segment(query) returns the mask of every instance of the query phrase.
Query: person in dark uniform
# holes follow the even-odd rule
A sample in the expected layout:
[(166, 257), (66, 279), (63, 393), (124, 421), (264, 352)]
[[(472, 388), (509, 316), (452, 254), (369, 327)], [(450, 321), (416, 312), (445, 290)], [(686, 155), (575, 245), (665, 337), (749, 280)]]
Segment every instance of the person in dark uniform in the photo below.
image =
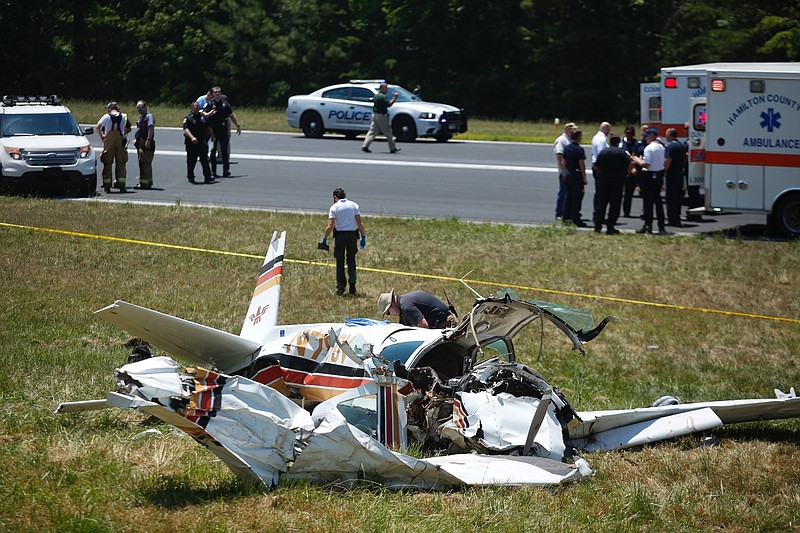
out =
[(185, 145), (187, 157), (187, 178), (190, 183), (195, 183), (194, 169), (199, 158), (202, 167), (205, 183), (213, 183), (214, 181), (212, 177), (208, 159), (207, 144), (209, 138), (213, 139), (213, 132), (209, 126), (206, 118), (201, 111), (200, 104), (196, 101), (192, 103), (191, 112), (184, 118), (183, 125), (183, 130), (185, 138)]
[(456, 323), (456, 318), (454, 313), (448, 305), (429, 293), (419, 290), (400, 295), (396, 295), (393, 289), (388, 293), (381, 294), (378, 300), (378, 308), (382, 315), (398, 316), (402, 325), (431, 329), (442, 329), (448, 327), (454, 327)]
[[(640, 169), (637, 169), (635, 164), (625, 179), (622, 206), (623, 217), (631, 217), (631, 206), (633, 197), (635, 190), (638, 185), (638, 173)], [(635, 131), (634, 126), (630, 125), (625, 128), (625, 135), (621, 140), (619, 146), (630, 156), (642, 156), (644, 145), (635, 137)]]
[(583, 132), (579, 129), (574, 129), (571, 134), (571, 143), (564, 150), (564, 156), (566, 177), (565, 188), (564, 223), (571, 223), (579, 227), (587, 227), (581, 220), (580, 215), (585, 186), (587, 184), (585, 162), (586, 157), (584, 150), (580, 145)]
[(682, 201), (684, 194), (684, 174), (687, 146), (678, 139), (677, 129), (673, 128), (666, 129), (667, 143), (665, 154), (665, 162), (666, 208), (667, 224), (676, 227), (683, 227), (680, 216)]
[[(229, 120), (234, 116), (233, 110), (227, 99), (222, 96), (221, 92), (221, 88), (217, 86), (211, 89), (212, 97), (206, 104), (203, 113), (207, 118), (213, 132), (214, 140), (211, 150), (211, 168), (213, 176), (217, 177), (217, 158), (219, 154), (222, 159), (223, 171), (222, 176), (226, 177), (230, 176), (229, 146), (230, 142)], [(237, 134), (241, 131), (236, 120)]]
[[(618, 147), (620, 140), (619, 136), (612, 134), (610, 138), (610, 146), (606, 147), (598, 156), (595, 163), (595, 167), (597, 175), (596, 186), (597, 207), (594, 222), (594, 231), (598, 233), (601, 231), (604, 217), (607, 225), (607, 234), (612, 235), (620, 233), (615, 227), (619, 215), (625, 178), (629, 174), (633, 164), (630, 155), (623, 149)], [(607, 206), (609, 211), (606, 216)]]

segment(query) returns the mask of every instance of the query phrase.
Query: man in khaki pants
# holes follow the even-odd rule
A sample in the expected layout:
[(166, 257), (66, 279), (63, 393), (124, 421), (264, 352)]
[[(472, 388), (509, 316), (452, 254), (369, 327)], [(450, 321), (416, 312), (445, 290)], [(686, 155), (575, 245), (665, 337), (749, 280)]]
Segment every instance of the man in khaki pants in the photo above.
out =
[(120, 112), (117, 102), (112, 101), (107, 106), (108, 113), (102, 116), (95, 128), (103, 144), (103, 150), (100, 158), (104, 165), (102, 170), (103, 188), (106, 193), (110, 193), (112, 186), (112, 167), (115, 163), (115, 173), (116, 180), (113, 184), (121, 192), (126, 192), (126, 164), (128, 160), (125, 137), (131, 130), (131, 125), (126, 114)]
[(381, 83), (379, 91), (374, 97), (373, 102), (373, 108), (372, 121), (361, 150), (370, 154), (369, 146), (379, 132), (386, 136), (391, 154), (401, 150), (396, 148), (390, 123), (388, 117), (388, 108), (394, 104), (399, 95), (396, 91), (390, 101), (386, 95), (388, 88), (387, 83)]
[(147, 101), (141, 100), (136, 103), (136, 108), (140, 115), (137, 124), (137, 130), (135, 136), (135, 143), (139, 164), (139, 183), (133, 187), (139, 189), (151, 189), (153, 184), (152, 163), (154, 156), (155, 148), (154, 131), (155, 121), (153, 115), (147, 111)]

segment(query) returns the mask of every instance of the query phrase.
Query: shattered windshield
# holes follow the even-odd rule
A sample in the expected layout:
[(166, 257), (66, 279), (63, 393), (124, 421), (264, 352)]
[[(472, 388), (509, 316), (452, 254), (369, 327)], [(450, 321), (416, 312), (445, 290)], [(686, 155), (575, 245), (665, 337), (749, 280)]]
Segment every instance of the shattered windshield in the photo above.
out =
[(23, 136), (50, 135), (81, 135), (78, 125), (69, 113), (48, 113), (44, 114), (4, 115), (0, 124), (0, 136), (4, 137)]

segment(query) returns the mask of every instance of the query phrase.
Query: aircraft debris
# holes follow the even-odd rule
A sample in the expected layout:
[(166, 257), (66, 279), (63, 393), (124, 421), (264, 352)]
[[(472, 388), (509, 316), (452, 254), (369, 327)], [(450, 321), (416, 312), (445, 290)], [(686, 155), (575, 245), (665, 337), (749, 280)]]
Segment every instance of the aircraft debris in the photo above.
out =
[[(537, 321), (554, 323), (577, 351), (600, 334), (611, 316), (595, 325), (591, 313), (546, 302), (521, 299), (510, 289), (485, 297), (476, 293), (475, 304), (456, 327), (440, 330), (421, 329), (364, 318), (337, 323), (277, 325), (277, 312), (283, 268), (284, 234), (273, 234), (240, 335), (235, 335), (118, 300), (95, 314), (140, 339), (128, 363), (117, 370), (117, 389), (102, 400), (61, 403), (55, 413), (70, 413), (114, 407), (135, 408), (181, 430), (211, 451), (242, 479), (272, 487), (283, 479), (303, 479), (321, 482), (346, 482), (367, 478), (393, 488), (441, 489), (461, 485), (552, 485), (591, 478), (594, 471), (578, 452), (612, 450), (650, 443), (737, 422), (800, 417), (800, 401), (791, 388), (788, 394), (775, 389), (776, 398), (681, 404), (675, 397), (664, 396), (646, 408), (577, 412), (561, 392), (538, 373), (518, 362), (513, 337), (524, 327)], [(416, 459), (403, 452), (412, 441), (435, 456)], [(186, 364), (164, 356), (152, 356), (149, 346), (160, 349)]]

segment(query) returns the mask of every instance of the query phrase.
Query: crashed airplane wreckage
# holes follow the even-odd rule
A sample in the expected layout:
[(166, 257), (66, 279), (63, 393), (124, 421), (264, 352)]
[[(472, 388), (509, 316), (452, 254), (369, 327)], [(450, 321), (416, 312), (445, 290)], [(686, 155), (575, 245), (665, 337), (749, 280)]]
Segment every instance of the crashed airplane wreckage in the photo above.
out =
[[(732, 423), (800, 416), (800, 398), (776, 390), (777, 398), (681, 404), (669, 396), (645, 408), (612, 411), (576, 412), (559, 390), (534, 371), (517, 363), (513, 337), (531, 322), (547, 320), (559, 328), (577, 351), (601, 332), (611, 317), (594, 327), (591, 313), (543, 302), (520, 300), (511, 290), (476, 300), (470, 312), (453, 329), (431, 330), (365, 319), (334, 323), (277, 325), (277, 317), (286, 233), (273, 235), (242, 330), (238, 336), (121, 301), (95, 312), (98, 316), (195, 368), (186, 368), (169, 357), (131, 356), (133, 361), (117, 370), (117, 389), (104, 399), (59, 404), (57, 414), (115, 407), (135, 408), (185, 432), (217, 456), (239, 477), (269, 487), (286, 478), (328, 482), (371, 479), (393, 488), (439, 489), (466, 484), (549, 485), (591, 478), (593, 470), (577, 452), (613, 450), (650, 443)], [(422, 459), (404, 454), (409, 439), (435, 456)]]

